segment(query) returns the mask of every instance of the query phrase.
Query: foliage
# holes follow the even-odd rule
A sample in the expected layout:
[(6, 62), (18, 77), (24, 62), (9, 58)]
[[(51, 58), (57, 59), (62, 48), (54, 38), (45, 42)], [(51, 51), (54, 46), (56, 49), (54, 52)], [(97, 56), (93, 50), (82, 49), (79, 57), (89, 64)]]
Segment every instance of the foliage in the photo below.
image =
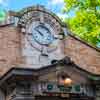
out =
[(65, 19), (65, 22), (68, 23), (69, 28), (70, 28), (73, 33), (89, 43), (95, 46), (100, 43), (100, 0), (64, 0), (65, 3), (64, 12), (68, 14), (69, 13), (72, 11), (74, 11), (75, 15), (73, 15), (67, 19)]
[(5, 10), (4, 10), (0, 8), (0, 22), (4, 21), (6, 17), (6, 14)]

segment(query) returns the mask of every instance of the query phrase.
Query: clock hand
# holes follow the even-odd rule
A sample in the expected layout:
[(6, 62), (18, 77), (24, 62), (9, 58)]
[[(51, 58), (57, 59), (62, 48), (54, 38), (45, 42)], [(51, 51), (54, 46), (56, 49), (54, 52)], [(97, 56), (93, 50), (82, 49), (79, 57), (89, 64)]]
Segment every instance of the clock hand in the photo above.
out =
[(42, 36), (44, 35), (38, 30), (35, 31), (40, 32), (38, 33)]

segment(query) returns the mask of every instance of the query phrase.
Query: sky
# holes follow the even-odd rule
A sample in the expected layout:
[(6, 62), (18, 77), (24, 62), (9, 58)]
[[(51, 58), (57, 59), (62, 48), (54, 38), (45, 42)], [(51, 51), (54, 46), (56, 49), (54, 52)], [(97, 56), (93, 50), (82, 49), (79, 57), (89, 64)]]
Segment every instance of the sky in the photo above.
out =
[(43, 5), (48, 9), (52, 11), (58, 15), (58, 16), (62, 18), (63, 16), (65, 18), (69, 16), (66, 14), (62, 14), (62, 9), (64, 6), (64, 1), (62, 0), (0, 0), (0, 7), (2, 7), (6, 9), (7, 10), (19, 11), (20, 10), (23, 8), (30, 6), (36, 5), (39, 4), (39, 5)]

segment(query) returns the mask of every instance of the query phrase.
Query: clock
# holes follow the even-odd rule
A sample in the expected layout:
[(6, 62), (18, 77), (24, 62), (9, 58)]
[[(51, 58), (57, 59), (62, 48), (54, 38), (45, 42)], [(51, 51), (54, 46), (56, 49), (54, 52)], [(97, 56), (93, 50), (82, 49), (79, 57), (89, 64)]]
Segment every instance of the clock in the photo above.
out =
[(57, 38), (55, 38), (55, 32), (53, 28), (48, 24), (46, 23), (42, 23), (44, 22), (40, 23), (39, 21), (35, 21), (30, 24), (27, 24), (26, 29), (26, 37), (31, 46), (38, 51), (42, 53), (46, 53), (47, 55), (47, 53), (55, 51), (57, 49), (57, 45), (53, 45), (56, 40), (57, 42)]
[(22, 50), (22, 54), (25, 60), (24, 60), (28, 65), (28, 66), (32, 65), (32, 67), (37, 68), (43, 67), (44, 66), (51, 65), (52, 60), (59, 60), (63, 58), (64, 58), (63, 43), (63, 36), (59, 34), (64, 32), (62, 27), (61, 24), (58, 19), (47, 10), (42, 7), (31, 8), (31, 7), (28, 9), (22, 10), (22, 12), (20, 13), (18, 13), (20, 17), (19, 21), (18, 22), (18, 27), (20, 27), (20, 31), (23, 33), (22, 40), (22, 45), (23, 43)]
[(54, 39), (54, 36), (52, 35), (50, 30), (44, 25), (41, 24), (37, 26), (32, 30), (32, 35), (35, 41), (41, 45), (48, 45), (52, 43)]

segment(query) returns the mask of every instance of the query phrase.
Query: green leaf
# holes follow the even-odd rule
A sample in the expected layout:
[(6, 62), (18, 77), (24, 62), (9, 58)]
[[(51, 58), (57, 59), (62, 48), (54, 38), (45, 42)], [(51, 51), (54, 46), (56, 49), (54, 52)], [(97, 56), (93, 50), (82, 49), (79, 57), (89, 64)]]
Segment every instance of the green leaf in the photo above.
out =
[(5, 10), (1, 9), (0, 10), (0, 22), (4, 21), (6, 18), (6, 14)]
[(97, 47), (98, 42), (100, 42), (100, 39), (98, 39), (98, 36), (100, 36), (100, 0), (64, 0), (65, 4), (64, 11), (67, 15), (69, 13), (73, 10), (75, 13), (76, 14), (72, 17), (67, 18), (64, 20), (65, 22), (68, 26), (72, 32), (74, 34), (78, 36), (82, 39), (89, 43), (90, 44)]

